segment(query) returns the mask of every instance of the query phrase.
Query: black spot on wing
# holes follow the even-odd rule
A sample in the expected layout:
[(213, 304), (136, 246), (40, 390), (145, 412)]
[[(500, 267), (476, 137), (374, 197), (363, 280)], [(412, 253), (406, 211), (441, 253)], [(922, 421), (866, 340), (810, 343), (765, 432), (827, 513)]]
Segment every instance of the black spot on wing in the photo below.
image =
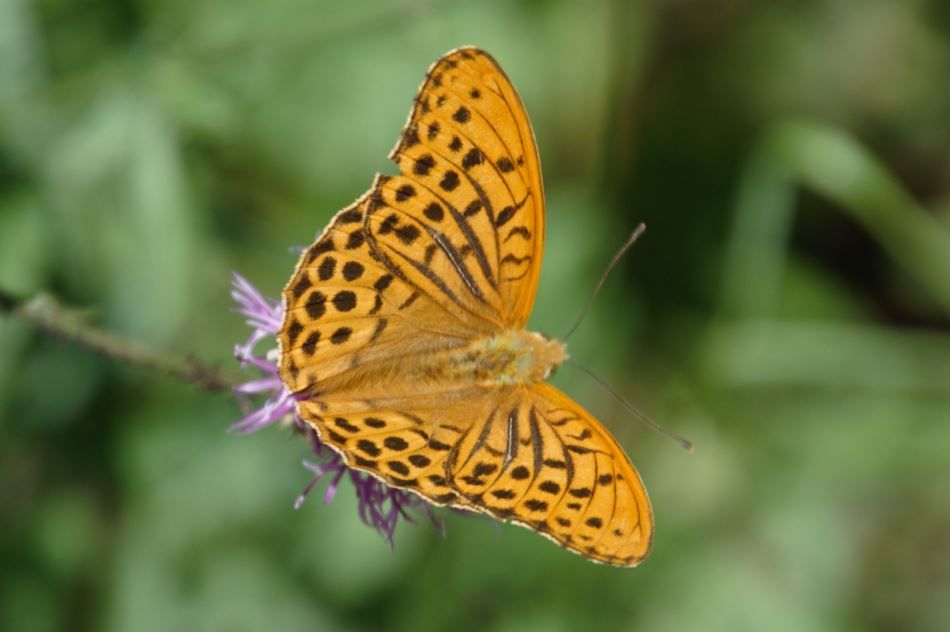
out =
[(464, 217), (468, 218), (473, 216), (479, 212), (483, 207), (481, 200), (477, 199), (471, 202), (466, 208), (463, 213)]
[(529, 198), (527, 195), (521, 202), (513, 206), (510, 205), (503, 208), (495, 220), (495, 225), (498, 229), (512, 219), (518, 210), (522, 208)]
[(288, 341), (291, 348), (292, 348), (296, 340), (302, 332), (304, 328), (302, 324), (295, 318), (293, 318), (287, 330), (288, 334)]
[(416, 193), (415, 189), (412, 185), (408, 184), (404, 184), (398, 188), (395, 194), (395, 198), (397, 202), (402, 202), (413, 197)]
[(389, 449), (395, 451), (401, 451), (407, 449), (409, 445), (404, 439), (398, 436), (391, 436), (385, 438), (383, 444)]
[(462, 124), (467, 123), (471, 119), (471, 115), (469, 110), (464, 106), (460, 106), (452, 116), (455, 121)]
[(341, 327), (335, 330), (331, 336), (331, 342), (336, 345), (344, 344), (350, 337), (352, 333), (352, 329), (348, 327)]
[(332, 278), (336, 267), (336, 259), (331, 256), (327, 256), (322, 260), (320, 265), (318, 268), (318, 276), (321, 281), (326, 281)]
[(506, 156), (499, 159), (496, 164), (500, 172), (507, 173), (513, 171), (515, 167), (511, 160)]
[(425, 154), (416, 159), (413, 168), (413, 172), (417, 175), (424, 176), (428, 175), (431, 170), (435, 165), (434, 157), (430, 154)]
[(363, 265), (356, 261), (348, 261), (343, 267), (342, 271), (344, 279), (351, 282), (360, 278), (363, 274), (365, 269)]
[(468, 170), (482, 163), (482, 155), (478, 148), (473, 148), (468, 151), (463, 158), (461, 163), (464, 170)]
[(431, 221), (438, 222), (442, 220), (444, 216), (444, 209), (437, 203), (432, 201), (423, 211), (424, 215)]
[(411, 245), (419, 236), (420, 232), (417, 226), (413, 224), (405, 224), (398, 227), (395, 231), (397, 237), (404, 245)]
[(398, 224), (399, 220), (399, 216), (395, 213), (390, 213), (380, 224), (378, 230), (378, 234), (385, 235), (393, 231)]
[(373, 417), (368, 417), (364, 419), (364, 423), (369, 427), (376, 429), (383, 428), (387, 425), (385, 421), (381, 419)]
[(441, 451), (447, 451), (451, 450), (451, 445), (444, 443), (433, 438), (428, 441), (428, 447), (434, 450)]
[(352, 424), (345, 418), (341, 417), (336, 417), (333, 422), (335, 426), (347, 432), (354, 433), (359, 432), (360, 429)]
[(517, 480), (523, 480), (529, 478), (531, 474), (530, 470), (524, 466), (518, 466), (513, 468), (510, 474), (511, 477)]
[(336, 309), (341, 312), (348, 312), (354, 309), (356, 305), (356, 296), (354, 292), (348, 290), (344, 290), (339, 292), (333, 297), (332, 302)]
[(404, 132), (402, 138), (402, 148), (410, 148), (420, 143), (417, 128), (414, 125), (407, 128)]
[(356, 223), (361, 221), (363, 216), (359, 208), (352, 208), (340, 214), (337, 219), (337, 223), (342, 224)]
[(413, 454), (408, 457), (408, 459), (412, 465), (418, 468), (423, 468), (428, 466), (431, 464), (431, 460), (427, 456), (420, 454)]
[(326, 297), (321, 291), (315, 291), (310, 294), (305, 305), (306, 310), (311, 319), (316, 320), (322, 317), (326, 311)]
[(364, 234), (360, 231), (356, 231), (349, 234), (345, 247), (347, 249), (354, 249), (358, 248), (364, 244), (365, 238)]
[(489, 475), (493, 473), (498, 470), (498, 466), (493, 463), (480, 462), (475, 465), (472, 471), (474, 476), (480, 477)]
[(357, 443), (356, 448), (359, 450), (372, 457), (380, 456), (381, 452), (380, 448), (372, 441), (367, 439), (360, 439)]
[(301, 347), (304, 354), (308, 356), (313, 356), (316, 350), (320, 337), (320, 331), (313, 331), (307, 338)]
[(515, 214), (516, 210), (514, 206), (509, 205), (503, 208), (498, 215), (495, 222), (496, 227), (500, 227), (507, 223)]
[(293, 288), (292, 293), (295, 299), (299, 299), (311, 286), (311, 282), (308, 274), (303, 270), (300, 278)]
[(334, 245), (332, 241), (329, 237), (326, 237), (309, 249), (308, 254), (308, 262), (311, 263), (320, 255), (334, 250)]
[(547, 510), (548, 506), (547, 502), (537, 499), (529, 499), (524, 502), (524, 506), (530, 510), (534, 512), (538, 512)]
[(439, 184), (442, 189), (448, 192), (455, 190), (459, 186), (460, 182), (458, 174), (452, 170), (447, 170)]
[(388, 468), (394, 472), (402, 476), (407, 476), (410, 472), (409, 467), (403, 462), (394, 460), (387, 463)]

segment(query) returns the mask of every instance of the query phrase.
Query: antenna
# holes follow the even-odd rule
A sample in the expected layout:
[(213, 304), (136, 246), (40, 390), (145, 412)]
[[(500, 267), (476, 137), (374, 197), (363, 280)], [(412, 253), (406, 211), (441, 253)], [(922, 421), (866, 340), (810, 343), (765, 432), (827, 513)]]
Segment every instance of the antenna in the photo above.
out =
[(634, 230), (626, 241), (616, 253), (606, 268), (602, 275), (581, 311), (574, 324), (563, 338), (565, 343), (578, 327), (589, 310), (594, 300), (599, 293), (609, 274), (622, 257), (631, 247), (645, 230), (645, 224), (640, 223)]
[(692, 442), (667, 430), (637, 408), (623, 397), (601, 378), (585, 367), (569, 359), (564, 363), (575, 367), (579, 369), (599, 384), (610, 394), (628, 411), (648, 426), (676, 443), (688, 452), (693, 453), (694, 449)]

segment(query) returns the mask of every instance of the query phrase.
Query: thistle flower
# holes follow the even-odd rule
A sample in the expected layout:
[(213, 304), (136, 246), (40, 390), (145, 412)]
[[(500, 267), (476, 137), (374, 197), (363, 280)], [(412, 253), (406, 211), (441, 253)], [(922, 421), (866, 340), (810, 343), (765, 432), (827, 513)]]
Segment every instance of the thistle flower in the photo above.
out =
[[(235, 393), (266, 397), (260, 407), (233, 424), (231, 430), (239, 434), (249, 434), (286, 418), (308, 437), (316, 461), (305, 460), (303, 464), (313, 474), (313, 478), (296, 500), (294, 507), (299, 508), (315, 485), (323, 479), (330, 480), (323, 501), (329, 505), (336, 495), (344, 478), (348, 476), (352, 482), (357, 495), (359, 516), (364, 523), (376, 529), (392, 545), (394, 532), (400, 517), (413, 523), (408, 509), (420, 508), (441, 532), (442, 527), (433, 514), (431, 506), (415, 494), (390, 487), (367, 473), (348, 468), (339, 454), (321, 442), (313, 429), (298, 417), (295, 406), (295, 397), (285, 386), (278, 374), (276, 339), (282, 321), (282, 304), (278, 301), (267, 298), (239, 274), (233, 272), (231, 296), (238, 305), (236, 311), (246, 317), (246, 323), (253, 330), (246, 342), (235, 346), (235, 354), (243, 369), (253, 368), (260, 376), (235, 387)], [(258, 350), (258, 346), (267, 346), (265, 351)]]

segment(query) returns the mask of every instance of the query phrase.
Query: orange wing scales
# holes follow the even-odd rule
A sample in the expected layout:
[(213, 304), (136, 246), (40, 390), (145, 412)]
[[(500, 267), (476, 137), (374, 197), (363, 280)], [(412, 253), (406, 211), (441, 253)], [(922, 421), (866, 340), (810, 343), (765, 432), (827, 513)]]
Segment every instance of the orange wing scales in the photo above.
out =
[(384, 265), (370, 249), (364, 225), (368, 194), (338, 214), (316, 242), (303, 253), (293, 276), (284, 291), (285, 322), (278, 337), (281, 351), (280, 368), (283, 381), (293, 393), (314, 389), (330, 380), (344, 381), (355, 369), (392, 356), (395, 348), (404, 354), (422, 353), (463, 343), (476, 331), (488, 328), (474, 319), (464, 322), (449, 314), (439, 301), (422, 295), (417, 287), (410, 284)]
[(501, 312), (500, 298), (493, 286), (494, 275), (490, 267), (484, 245), (474, 231), (486, 229), (473, 221), (470, 211), (459, 211), (450, 200), (405, 177), (378, 178), (376, 190), (370, 195), (374, 202), (367, 218), (367, 232), (376, 253), (391, 267), (400, 269), (407, 281), (429, 293), (448, 307), (463, 310), (473, 317), (497, 323)]
[(460, 499), (445, 477), (444, 462), (455, 433), (447, 429), (425, 423), (413, 415), (391, 411), (365, 411), (359, 414), (327, 414), (315, 403), (303, 402), (300, 407), (306, 418), (317, 430), (322, 441), (339, 450), (344, 456), (349, 466), (370, 472), (393, 486), (415, 491), (431, 502), (441, 505), (449, 504), (463, 507), (467, 504)]
[(636, 565), (650, 551), (654, 518), (639, 476), (615, 440), (586, 412), (557, 389), (544, 383), (505, 391), (500, 400), (472, 392), (465, 398), (446, 398), (428, 401), (428, 410), (408, 412), (391, 403), (377, 410), (372, 402), (362, 403), (360, 412), (353, 411), (354, 405), (325, 407), (320, 401), (305, 400), (299, 403), (301, 414), (316, 428), (322, 441), (343, 453), (349, 466), (369, 472), (393, 486), (414, 491), (433, 503), (489, 513), (500, 520), (509, 520), (538, 532), (566, 548), (599, 562), (622, 566)]
[(505, 332), (522, 330), (533, 308), (544, 243), (544, 195), (534, 135), (520, 99), (498, 64), (485, 51), (463, 47), (444, 56), (429, 69), (404, 130), (390, 156), (400, 168), (399, 176), (378, 175), (368, 192), (336, 215), (314, 244), (302, 255), (283, 293), (284, 321), (279, 335), (281, 379), (298, 397), (297, 413), (354, 468), (366, 471), (393, 486), (414, 491), (431, 502), (478, 511), (525, 526), (594, 561), (633, 567), (649, 553), (653, 531), (652, 511), (640, 478), (620, 446), (595, 419), (557, 389), (544, 383), (501, 384), (495, 365), (475, 366), (466, 346)]
[(510, 395), (508, 400), (463, 436), (449, 455), (448, 467), (452, 470), (451, 482), (464, 499), (502, 519), (510, 519), (538, 531), (567, 548), (598, 561), (621, 565), (632, 565), (642, 559), (649, 550), (652, 531), (652, 514), (644, 488), (634, 468), (615, 440), (587, 413), (554, 387), (541, 383)]
[(485, 51), (463, 48), (446, 55), (431, 67), (417, 97), (406, 127), (390, 156), (399, 166), (403, 176), (417, 180), (452, 204), (455, 210), (468, 215), (475, 235), (484, 235), (481, 245), (490, 269), (490, 285), (500, 296), (500, 321), (506, 327), (523, 327), (531, 313), (541, 264), (544, 229), (544, 200), (539, 161), (532, 131), (520, 99), (499, 65)]

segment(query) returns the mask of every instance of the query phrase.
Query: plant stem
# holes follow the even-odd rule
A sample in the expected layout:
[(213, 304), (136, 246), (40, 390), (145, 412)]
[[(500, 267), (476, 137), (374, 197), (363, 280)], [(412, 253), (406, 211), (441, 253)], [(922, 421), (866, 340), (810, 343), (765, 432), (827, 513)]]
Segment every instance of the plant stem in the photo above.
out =
[(114, 360), (169, 375), (177, 379), (209, 391), (229, 390), (243, 381), (240, 376), (200, 362), (190, 357), (171, 354), (152, 349), (134, 341), (127, 340), (89, 324), (79, 313), (61, 304), (53, 297), (47, 294), (39, 294), (29, 299), (22, 299), (0, 290), (0, 313), (11, 313), (23, 319), (42, 331), (57, 337), (64, 339)]

